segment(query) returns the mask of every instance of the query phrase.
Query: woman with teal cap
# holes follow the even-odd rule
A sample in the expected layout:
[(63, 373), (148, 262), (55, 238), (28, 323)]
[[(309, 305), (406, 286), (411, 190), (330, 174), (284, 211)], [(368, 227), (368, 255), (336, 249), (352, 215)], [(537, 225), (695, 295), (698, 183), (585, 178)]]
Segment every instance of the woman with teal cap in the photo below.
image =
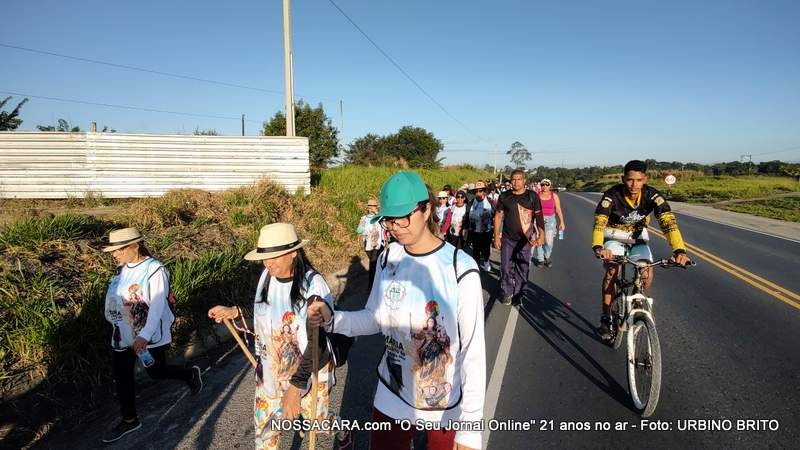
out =
[[(385, 336), (386, 348), (378, 368), (379, 381), (374, 401), (373, 420), (389, 423), (391, 430), (370, 432), (370, 448), (377, 450), (408, 449), (414, 431), (401, 429), (398, 421), (407, 420), (416, 425), (426, 422), (428, 449), (480, 449), (482, 444), (480, 430), (485, 392), (485, 356), (482, 289), (477, 265), (472, 257), (439, 238), (433, 196), (419, 175), (402, 170), (387, 180), (381, 189), (380, 202), (381, 208), (373, 219), (397, 239), (389, 244), (380, 257), (375, 281), (364, 309), (359, 311), (332, 311), (322, 302), (309, 305), (309, 325), (323, 325), (327, 331), (353, 336), (381, 333)], [(461, 421), (457, 431), (448, 426)]]

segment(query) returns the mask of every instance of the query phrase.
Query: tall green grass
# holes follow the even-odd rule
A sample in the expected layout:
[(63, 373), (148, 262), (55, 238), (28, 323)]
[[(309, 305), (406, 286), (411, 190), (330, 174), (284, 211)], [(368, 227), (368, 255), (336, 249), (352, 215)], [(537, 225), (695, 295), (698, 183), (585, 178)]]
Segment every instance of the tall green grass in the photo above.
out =
[(244, 254), (249, 250), (249, 243), (240, 241), (223, 251), (208, 251), (195, 258), (178, 258), (167, 265), (170, 275), (170, 285), (177, 298), (176, 313), (178, 320), (175, 336), (178, 342), (186, 342), (194, 332), (208, 324), (206, 313), (215, 304), (246, 304), (252, 294), (252, 287), (246, 281), (250, 277), (253, 264), (243, 259)]
[[(648, 184), (655, 187), (666, 194), (671, 200), (695, 203), (713, 203), (727, 200), (757, 198), (783, 193), (800, 191), (800, 184), (788, 177), (762, 176), (752, 176), (732, 177), (728, 176), (712, 177), (693, 176), (687, 179), (679, 178), (676, 184), (670, 187), (665, 184), (662, 177), (649, 176)], [(580, 190), (603, 192), (615, 184), (619, 183), (618, 179), (604, 178), (582, 186)]]
[(0, 232), (0, 250), (15, 246), (33, 250), (36, 246), (45, 242), (56, 240), (72, 240), (83, 239), (102, 235), (111, 228), (111, 224), (86, 215), (64, 214), (48, 218), (34, 218), (21, 221), (10, 225)]
[(747, 176), (737, 177), (722, 176), (718, 177), (695, 177), (688, 180), (680, 180), (669, 189), (662, 178), (649, 177), (649, 183), (661, 191), (669, 193), (669, 198), (673, 200), (696, 203), (713, 203), (727, 200), (757, 198), (788, 192), (800, 191), (800, 185), (790, 177), (761, 176)]
[(716, 206), (722, 209), (765, 217), (795, 222), (800, 222), (800, 197), (784, 197), (765, 200), (731, 203)]
[[(321, 173), (318, 188), (331, 194), (332, 200), (337, 208), (339, 221), (351, 227), (353, 234), (361, 216), (365, 213), (366, 202), (370, 196), (379, 197), (381, 187), (386, 180), (396, 173), (399, 169), (392, 167), (369, 167), (348, 165), (325, 170)], [(462, 185), (472, 183), (478, 180), (492, 179), (493, 173), (474, 169), (455, 167), (446, 167), (442, 169), (402, 169), (416, 172), (429, 185), (435, 194), (445, 185), (449, 185), (456, 189)]]

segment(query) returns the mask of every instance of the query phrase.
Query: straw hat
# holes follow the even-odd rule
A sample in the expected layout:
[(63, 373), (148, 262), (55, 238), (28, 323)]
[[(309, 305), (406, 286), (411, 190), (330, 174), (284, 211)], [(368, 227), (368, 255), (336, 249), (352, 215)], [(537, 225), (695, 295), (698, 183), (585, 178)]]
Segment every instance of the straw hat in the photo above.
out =
[(297, 236), (294, 226), (287, 223), (275, 223), (266, 225), (261, 228), (256, 248), (245, 255), (245, 259), (254, 261), (274, 258), (304, 247), (309, 241), (307, 240), (300, 240)]
[(123, 228), (125, 229), (114, 230), (109, 233), (108, 246), (102, 248), (102, 252), (112, 252), (118, 249), (120, 249), (134, 243), (139, 242), (144, 240), (144, 236), (135, 228)]
[(474, 183), (474, 187), (473, 190), (482, 189), (486, 189), (486, 184), (482, 181), (476, 181), (478, 182)]
[(449, 198), (449, 193), (445, 191), (442, 191), (438, 192), (437, 198)]

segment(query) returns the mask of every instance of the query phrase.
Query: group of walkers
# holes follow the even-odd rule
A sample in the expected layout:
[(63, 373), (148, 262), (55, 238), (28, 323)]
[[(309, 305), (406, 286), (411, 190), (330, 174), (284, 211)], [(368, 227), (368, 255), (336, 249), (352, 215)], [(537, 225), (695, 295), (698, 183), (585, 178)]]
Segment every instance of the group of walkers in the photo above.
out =
[[(370, 449), (408, 449), (416, 426), (424, 420), (428, 449), (480, 449), (482, 444), (480, 426), (446, 427), (452, 423), (478, 424), (483, 417), (486, 368), (483, 291), (479, 270), (489, 271), (489, 245), (500, 250), (501, 303), (508, 304), (519, 299), (527, 282), (532, 247), (537, 249), (534, 259), (549, 267), (555, 230), (565, 230), (562, 207), (547, 178), (540, 182), (541, 193), (526, 188), (523, 171), (514, 171), (502, 192), (481, 180), (465, 190), (433, 192), (415, 172), (399, 171), (383, 184), (379, 198), (369, 198), (366, 211), (358, 226), (370, 264), (369, 295), (362, 310), (339, 311), (327, 283), (304, 252), (309, 241), (301, 238), (290, 223), (276, 223), (262, 226), (256, 247), (244, 257), (264, 265), (254, 296), (252, 313), (235, 306), (216, 305), (207, 312), (214, 321), (240, 321), (236, 328), (255, 337), (255, 377), (254, 420), (256, 449), (277, 449), (280, 435), (272, 419), (336, 420), (328, 401), (343, 345), (340, 338), (383, 333), (386, 348), (378, 367), (378, 383), (373, 402), (372, 419), (384, 426), (370, 432)], [(102, 439), (111, 443), (141, 427), (134, 405), (133, 367), (138, 355), (151, 377), (181, 379), (195, 394), (204, 387), (199, 368), (184, 369), (166, 364), (165, 355), (174, 316), (167, 269), (150, 255), (138, 230), (130, 228), (110, 232), (107, 250), (120, 264), (106, 295), (106, 317), (112, 325), (113, 365), (122, 420)], [(623, 177), (623, 184), (606, 194), (596, 210), (593, 246), (596, 255), (608, 262), (622, 249), (603, 233), (606, 227), (641, 234), (641, 224), (626, 220), (655, 211), (673, 246), (678, 263), (687, 263), (676, 221), (665, 201), (637, 175), (647, 170), (636, 163)], [(339, 449), (352, 448), (351, 434), (341, 431), (335, 434)], [(632, 248), (645, 259), (649, 248), (636, 239)], [(607, 305), (604, 297), (600, 334), (605, 330)], [(404, 428), (402, 420), (416, 425)]]
[[(490, 248), (494, 240), (493, 231), (502, 231), (504, 223), (495, 224), (495, 218), (507, 208), (513, 206), (500, 201), (510, 199), (508, 192), (530, 192), (526, 195), (540, 199), (543, 222), (542, 229), (536, 228), (532, 230), (537, 237), (540, 232), (543, 237), (542, 244), (536, 247), (536, 253), (528, 256), (535, 266), (552, 267), (551, 255), (557, 230), (563, 234), (565, 227), (564, 217), (558, 195), (551, 190), (551, 181), (543, 178), (539, 183), (525, 184), (523, 171), (515, 171), (509, 182), (496, 184), (489, 180), (479, 180), (474, 183), (462, 185), (457, 191), (446, 184), (437, 195), (434, 209), (438, 226), (437, 235), (455, 247), (467, 251), (477, 262), (481, 270), (491, 273)], [(370, 262), (370, 289), (374, 275), (375, 247), (381, 250), (391, 238), (388, 232), (380, 233), (376, 227), (370, 227), (368, 223), (377, 210), (376, 199), (370, 197), (367, 207), (367, 214), (362, 217), (357, 230), (361, 234), (364, 247)], [(519, 239), (519, 233), (528, 231), (527, 226), (517, 224), (523, 219), (516, 213), (510, 226), (514, 231), (508, 233), (515, 241)], [(522, 179), (522, 185), (515, 184), (514, 179)], [(512, 201), (515, 205), (520, 202)]]

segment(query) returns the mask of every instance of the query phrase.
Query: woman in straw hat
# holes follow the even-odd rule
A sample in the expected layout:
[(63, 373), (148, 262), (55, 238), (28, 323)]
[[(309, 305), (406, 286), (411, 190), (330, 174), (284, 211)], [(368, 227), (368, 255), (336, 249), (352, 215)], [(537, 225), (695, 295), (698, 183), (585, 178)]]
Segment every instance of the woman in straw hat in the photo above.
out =
[[(374, 401), (373, 420), (386, 423), (387, 429), (370, 433), (370, 448), (374, 450), (408, 449), (414, 432), (397, 424), (402, 419), (417, 424), (423, 421), (441, 429), (427, 431), (428, 449), (480, 449), (482, 444), (480, 432), (476, 425), (482, 419), (485, 393), (485, 355), (482, 287), (476, 263), (470, 256), (438, 238), (433, 196), (418, 174), (400, 171), (387, 180), (381, 190), (381, 209), (374, 219), (393, 235), (397, 241), (389, 244), (379, 260), (379, 269), (365, 308), (359, 311), (333, 311), (322, 302), (309, 306), (310, 325), (324, 325), (325, 329), (351, 336), (383, 333), (387, 347), (378, 368), (379, 381)], [(455, 422), (462, 422), (458, 431), (448, 426)]]
[[(257, 449), (275, 449), (279, 445), (280, 431), (270, 427), (270, 419), (293, 419), (302, 414), (307, 420), (328, 419), (329, 390), (333, 384), (333, 362), (329, 355), (323, 333), (319, 340), (320, 367), (318, 375), (317, 411), (311, 412), (311, 363), (311, 335), (306, 331), (307, 307), (315, 301), (323, 302), (333, 309), (332, 295), (323, 277), (316, 271), (303, 250), (308, 241), (299, 239), (293, 226), (286, 223), (274, 223), (261, 228), (256, 248), (245, 256), (246, 260), (259, 261), (265, 266), (258, 283), (254, 301), (253, 320), (257, 363), (256, 372), (256, 388), (254, 405), (255, 443)], [(235, 319), (242, 316), (240, 308), (217, 305), (208, 311), (208, 316), (218, 322), (227, 319)]]
[(168, 302), (169, 290), (169, 275), (162, 263), (153, 258), (144, 244), (144, 238), (136, 228), (126, 228), (110, 232), (107, 246), (101, 251), (111, 253), (118, 264), (117, 270), (110, 283), (105, 300), (105, 317), (113, 327), (111, 340), (113, 373), (116, 383), (116, 388), (121, 410), (121, 421), (103, 437), (103, 442), (113, 442), (142, 427), (135, 409), (135, 391), (134, 366), (138, 355), (142, 360), (150, 377), (154, 379), (176, 379), (186, 382), (194, 394), (202, 389), (201, 371), (197, 366), (187, 369), (166, 364), (166, 351), (171, 340), (171, 326), (175, 318)]

